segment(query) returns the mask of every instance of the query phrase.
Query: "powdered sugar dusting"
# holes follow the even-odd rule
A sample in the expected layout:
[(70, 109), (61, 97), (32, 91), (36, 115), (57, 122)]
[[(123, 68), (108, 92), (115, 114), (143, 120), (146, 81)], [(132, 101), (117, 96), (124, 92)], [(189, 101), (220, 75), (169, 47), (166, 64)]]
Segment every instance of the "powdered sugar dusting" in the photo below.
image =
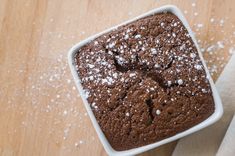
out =
[[(80, 110), (77, 106), (77, 102), (79, 98), (75, 85), (71, 77), (67, 64), (66, 55), (59, 55), (52, 59), (54, 59), (53, 65), (49, 64), (46, 68), (42, 67), (44, 69), (36, 72), (38, 76), (30, 75), (26, 78), (27, 82), (32, 83), (28, 88), (16, 88), (13, 95), (16, 96), (26, 96), (25, 106), (29, 104), (34, 110), (38, 110), (47, 114), (56, 114), (52, 124), (56, 127), (63, 127), (62, 129), (58, 128), (59, 129), (52, 128), (49, 133), (52, 134), (57, 131), (59, 131), (57, 136), (61, 137), (66, 141), (70, 136), (71, 131), (78, 129), (83, 132), (86, 128), (83, 124), (87, 117), (84, 114), (85, 110)], [(195, 26), (194, 30), (201, 48), (201, 50), (206, 57), (209, 70), (212, 75), (218, 73), (223, 69), (225, 60), (226, 58), (222, 56), (218, 57), (222, 51), (227, 50), (229, 54), (234, 54), (235, 50), (234, 49), (233, 42), (235, 34), (234, 29), (232, 33), (228, 34), (226, 38), (218, 38), (211, 36), (207, 41), (200, 35), (207, 24), (200, 20)], [(87, 62), (87, 67), (92, 71), (85, 81), (95, 81), (98, 83), (106, 83), (111, 85), (122, 76), (118, 73), (110, 73), (106, 79), (100, 75), (101, 71), (95, 67), (97, 65)], [(226, 18), (213, 17), (208, 20), (212, 24), (220, 26), (222, 31), (218, 31), (215, 33), (222, 33), (226, 29), (224, 27), (228, 22)], [(194, 10), (200, 5), (193, 1), (191, 5), (193, 9), (184, 10), (185, 15), (193, 15), (199, 18), (201, 14), (198, 10)], [(67, 37), (72, 39), (76, 37), (76, 35), (67, 36), (61, 32), (57, 33), (52, 32), (48, 32), (48, 36), (55, 36), (58, 40), (62, 40)], [(72, 146), (78, 148), (88, 142), (85, 138), (75, 138)], [(105, 68), (112, 68), (109, 62), (105, 62), (102, 56), (96, 60), (99, 63)], [(14, 101), (14, 97), (7, 99), (9, 106), (5, 109), (16, 108), (16, 101)], [(78, 119), (78, 122), (71, 121), (67, 124), (63, 126), (63, 120), (71, 116)], [(134, 36), (130, 36), (131, 28), (122, 36), (126, 41)], [(129, 61), (121, 56), (117, 58), (119, 64), (125, 64)], [(175, 83), (181, 84), (180, 79), (175, 81), (168, 80), (166, 85), (171, 86)], [(111, 39), (107, 47), (112, 48), (116, 48), (116, 43)], [(133, 50), (133, 51), (141, 47), (142, 50), (145, 50), (146, 43), (139, 41), (139, 47)], [(24, 120), (21, 125), (25, 127), (33, 126), (34, 123), (30, 123)], [(195, 52), (190, 52), (190, 58), (196, 62), (198, 59), (195, 54)], [(27, 69), (21, 68), (16, 71), (22, 77)], [(77, 34), (84, 37), (88, 34), (86, 30), (82, 30)], [(154, 55), (161, 51), (156, 48), (154, 48), (149, 51)], [(196, 64), (193, 68), (201, 70), (203, 66)], [(39, 115), (29, 112), (29, 116), (39, 118)], [(40, 97), (48, 97), (48, 101), (40, 101)], [(55, 23), (56, 19), (50, 17), (49, 22), (51, 23)], [(184, 61), (187, 57), (181, 56), (176, 59)], [(46, 42), (41, 40), (40, 44), (42, 47), (46, 46)], [(157, 63), (153, 66), (157, 69), (161, 68), (160, 64)], [(137, 39), (141, 39), (141, 35), (138, 34), (133, 38)], [(205, 89), (201, 87), (201, 92), (205, 93), (209, 92)], [(184, 51), (186, 46), (182, 45), (179, 50)], [(171, 34), (169, 36), (177, 39), (176, 34)], [(109, 55), (112, 56), (115, 51), (108, 51)], [(93, 108), (98, 110), (98, 106), (94, 103)], [(133, 78), (136, 76), (132, 73), (128, 75)], [(161, 27), (165, 27), (165, 23), (160, 23)], [(98, 45), (99, 41), (95, 41), (93, 45)], [(44, 62), (44, 58), (38, 58), (43, 62)], [(68, 52), (67, 51), (59, 52), (64, 54)], [(67, 24), (71, 20), (65, 20)], [(121, 78), (123, 83), (126, 79)], [(3, 95), (2, 91), (0, 88), (0, 94)], [(154, 90), (154, 88), (150, 88), (149, 91)], [(18, 111), (21, 111), (25, 108), (23, 107)], [(8, 71), (10, 74), (15, 71)], [(172, 24), (177, 27), (177, 23)], [(133, 14), (130, 10), (129, 15)], [(135, 56), (133, 55), (133, 60), (135, 60)], [(89, 92), (87, 92), (87, 97), (89, 96)], [(186, 82), (182, 79), (183, 84)], [(155, 43), (159, 43), (158, 39)], [(55, 141), (59, 146), (59, 142)], [(52, 51), (55, 52), (52, 46)], [(142, 60), (145, 64), (146, 61)], [(144, 27), (140, 29), (144, 30)], [(29, 102), (29, 96), (31, 99)]]
[[(234, 25), (229, 18), (229, 17), (225, 16), (221, 17), (215, 17), (211, 16), (209, 20), (209, 23), (203, 23), (202, 21), (196, 20), (195, 20), (193, 29), (198, 40), (199, 45), (203, 54), (206, 59), (206, 61), (209, 71), (211, 75), (217, 77), (222, 70), (228, 60), (230, 55), (233, 54), (233, 48), (234, 40), (235, 36), (233, 35), (234, 29)], [(196, 16), (199, 15), (196, 9), (195, 10), (195, 6), (197, 6), (197, 1), (194, 1), (190, 4), (192, 5), (191, 10), (192, 14)], [(208, 33), (202, 28), (207, 25), (209, 26)], [(204, 35), (202, 35), (206, 33), (208, 34), (209, 38), (207, 39), (206, 40)], [(231, 30), (224, 27), (228, 24), (230, 28), (233, 28)]]

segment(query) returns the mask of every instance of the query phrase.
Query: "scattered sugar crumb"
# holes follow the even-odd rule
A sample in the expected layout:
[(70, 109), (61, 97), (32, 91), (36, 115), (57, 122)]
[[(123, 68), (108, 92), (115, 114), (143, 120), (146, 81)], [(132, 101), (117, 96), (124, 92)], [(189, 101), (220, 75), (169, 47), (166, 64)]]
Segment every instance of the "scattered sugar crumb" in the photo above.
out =
[(65, 117), (68, 113), (67, 110), (64, 110), (63, 114)]
[(190, 57), (192, 58), (195, 58), (196, 56), (196, 54), (194, 53), (190, 53)]
[(219, 41), (217, 43), (219, 48), (222, 48), (220, 49), (224, 48), (224, 46), (223, 42)]
[(223, 26), (224, 24), (224, 20), (222, 18), (220, 21), (220, 25)]
[(202, 28), (203, 26), (203, 24), (199, 23), (201, 24), (197, 24), (198, 29), (199, 28)]
[(70, 84), (71, 82), (71, 80), (69, 79), (67, 79), (67, 83)]
[(171, 81), (167, 81), (168, 86), (171, 86), (172, 82)]
[(203, 88), (202, 91), (203, 93), (207, 93), (206, 89)]
[(162, 114), (161, 113), (161, 112), (158, 108), (156, 111), (157, 116), (158, 115)]
[(231, 54), (235, 54), (235, 48), (234, 47), (230, 47), (229, 50), (230, 55)]
[(57, 37), (60, 38), (62, 37), (62, 34), (58, 34)]
[(98, 41), (94, 41), (94, 45), (98, 45)]
[(210, 21), (212, 23), (216, 20), (213, 18), (211, 18)]
[(52, 18), (50, 18), (50, 22), (53, 22), (55, 20)]
[(157, 50), (155, 48), (151, 48), (152, 55), (153, 54), (157, 54)]
[(65, 129), (64, 132), (64, 137), (63, 138), (64, 140), (68, 138), (67, 137), (69, 132), (69, 127)]
[(137, 35), (135, 35), (135, 39), (140, 38), (141, 38), (141, 35), (139, 34)]
[(126, 40), (129, 38), (129, 34), (126, 34), (124, 37), (125, 41)]
[(136, 73), (130, 73), (130, 75), (128, 76), (132, 77), (136, 76)]
[(197, 64), (194, 66), (195, 69), (200, 70), (202, 69), (202, 66)]
[(155, 68), (159, 68), (161, 66), (159, 64), (155, 64), (154, 66)]
[(177, 80), (177, 83), (180, 85), (184, 84), (183, 83), (183, 81), (184, 80), (181, 79)]

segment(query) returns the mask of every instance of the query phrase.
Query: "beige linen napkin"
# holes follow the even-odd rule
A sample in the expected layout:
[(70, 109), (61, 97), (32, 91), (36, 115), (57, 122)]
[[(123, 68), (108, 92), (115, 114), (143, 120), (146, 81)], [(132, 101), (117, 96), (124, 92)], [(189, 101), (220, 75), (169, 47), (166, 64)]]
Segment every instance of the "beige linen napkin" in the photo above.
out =
[(216, 83), (216, 87), (221, 97), (224, 108), (224, 114), (220, 120), (211, 126), (204, 129), (189, 136), (187, 136), (179, 140), (175, 149), (172, 155), (175, 156), (215, 156), (221, 143), (224, 136), (231, 120), (235, 111), (235, 55), (233, 55), (219, 78)]
[(220, 146), (216, 156), (234, 156), (235, 154), (235, 115), (234, 115), (232, 120), (227, 131), (225, 136)]

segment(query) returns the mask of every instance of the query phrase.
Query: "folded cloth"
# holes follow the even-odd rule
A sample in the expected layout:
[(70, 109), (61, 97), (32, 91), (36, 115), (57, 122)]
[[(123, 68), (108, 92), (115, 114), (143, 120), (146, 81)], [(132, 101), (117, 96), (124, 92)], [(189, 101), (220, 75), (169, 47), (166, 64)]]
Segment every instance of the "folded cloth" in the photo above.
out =
[(232, 120), (227, 131), (223, 140), (220, 146), (216, 156), (234, 156), (235, 154), (235, 115), (234, 115)]
[(172, 155), (175, 156), (212, 156), (216, 155), (217, 152), (223, 138), (235, 111), (235, 103), (234, 105), (235, 97), (235, 55), (233, 55), (228, 63), (225, 68), (221, 75), (218, 79), (216, 83), (216, 87), (221, 97), (224, 109), (224, 114), (220, 120), (214, 124), (204, 129), (189, 136), (183, 138), (179, 140), (174, 151)]

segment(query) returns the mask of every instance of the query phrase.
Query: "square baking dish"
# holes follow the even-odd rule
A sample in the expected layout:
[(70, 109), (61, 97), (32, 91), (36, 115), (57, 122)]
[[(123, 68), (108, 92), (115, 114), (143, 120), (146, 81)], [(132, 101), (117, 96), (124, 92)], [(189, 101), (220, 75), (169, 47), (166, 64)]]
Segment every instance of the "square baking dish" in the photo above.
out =
[[(139, 16), (125, 22), (119, 25), (113, 27), (90, 37), (73, 46), (69, 51), (68, 56), (68, 62), (77, 88), (80, 94), (84, 104), (87, 111), (100, 140), (104, 147), (108, 155), (115, 155), (113, 156), (122, 155), (122, 156), (129, 155), (133, 155), (141, 153), (157, 147), (167, 143), (171, 142), (188, 135), (200, 130), (214, 123), (220, 119), (223, 113), (223, 109), (222, 105), (221, 100), (215, 86), (214, 82), (210, 76), (204, 60), (201, 53), (193, 33), (189, 26), (189, 25), (182, 13), (176, 6), (171, 5), (167, 5), (152, 10)], [(118, 27), (129, 23), (147, 16), (162, 12), (170, 12), (177, 16), (180, 19), (187, 30), (193, 41), (196, 46), (200, 58), (207, 74), (209, 78), (208, 79), (212, 89), (215, 106), (215, 110), (213, 114), (208, 118), (202, 122), (194, 126), (189, 129), (168, 138), (158, 141), (157, 142), (140, 147), (128, 150), (122, 151), (117, 151), (112, 148), (101, 129), (90, 107), (86, 98), (85, 99), (85, 94), (81, 84), (80, 79), (76, 70), (75, 63), (75, 55), (81, 47), (96, 38)]]

